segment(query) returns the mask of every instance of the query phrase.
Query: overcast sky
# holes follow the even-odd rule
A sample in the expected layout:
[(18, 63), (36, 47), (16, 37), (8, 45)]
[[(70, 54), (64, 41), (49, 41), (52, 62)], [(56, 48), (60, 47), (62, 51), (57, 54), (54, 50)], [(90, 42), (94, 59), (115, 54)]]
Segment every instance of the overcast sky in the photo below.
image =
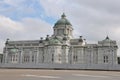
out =
[(9, 38), (11, 40), (33, 40), (40, 39), (40, 37), (44, 37), (48, 34), (52, 35), (53, 31), (52, 29), (54, 25), (54, 24), (60, 17), (63, 12), (66, 14), (68, 20), (72, 23), (74, 30), (74, 35), (75, 37), (79, 37), (81, 34), (88, 42), (89, 43), (97, 43), (97, 41), (103, 40), (108, 35), (112, 40), (116, 40), (119, 46), (120, 46), (120, 0), (0, 0), (0, 52), (2, 52), (2, 49), (6, 40), (6, 38)]

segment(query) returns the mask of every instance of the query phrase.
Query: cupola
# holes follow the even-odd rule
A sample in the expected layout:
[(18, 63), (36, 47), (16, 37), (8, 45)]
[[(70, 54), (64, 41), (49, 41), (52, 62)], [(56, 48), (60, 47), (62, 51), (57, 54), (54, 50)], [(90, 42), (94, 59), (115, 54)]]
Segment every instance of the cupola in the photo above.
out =
[(55, 27), (57, 25), (71, 25), (71, 23), (66, 19), (66, 15), (64, 13), (61, 15), (61, 19), (60, 19), (55, 23)]

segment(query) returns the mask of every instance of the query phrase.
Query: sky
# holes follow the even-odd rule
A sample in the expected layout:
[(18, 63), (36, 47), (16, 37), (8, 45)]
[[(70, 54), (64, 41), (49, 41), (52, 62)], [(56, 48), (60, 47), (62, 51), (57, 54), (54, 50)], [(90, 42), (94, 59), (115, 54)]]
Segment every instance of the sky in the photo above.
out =
[[(81, 35), (86, 39), (88, 43), (94, 43), (96, 44), (97, 42), (105, 39), (107, 35), (108, 35), (111, 40), (116, 40), (119, 47), (120, 45), (120, 36), (119, 38), (120, 32), (120, 4), (119, 6), (120, 0), (0, 0), (0, 52), (4, 51), (3, 50), (4, 44), (7, 38), (8, 38), (13, 41), (18, 40), (39, 40), (41, 36), (45, 38), (47, 34), (51, 35), (53, 34), (53, 30), (52, 30), (55, 23), (61, 16), (63, 12), (66, 14), (67, 18), (71, 23), (74, 29), (74, 30), (73, 34), (75, 38), (79, 38)], [(120, 55), (119, 51), (120, 49), (118, 49), (118, 54)]]

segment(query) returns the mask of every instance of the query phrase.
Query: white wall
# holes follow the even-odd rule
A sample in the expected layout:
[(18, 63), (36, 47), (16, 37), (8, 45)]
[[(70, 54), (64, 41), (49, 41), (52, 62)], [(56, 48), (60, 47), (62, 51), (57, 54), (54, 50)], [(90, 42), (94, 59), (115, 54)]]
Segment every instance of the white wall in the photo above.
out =
[(105, 65), (99, 64), (95, 64), (91, 65), (85, 64), (0, 64), (0, 67), (3, 68), (33, 68), (46, 69), (83, 69), (90, 70), (88, 69), (93, 70), (120, 70), (120, 65), (107, 65), (103, 64)]

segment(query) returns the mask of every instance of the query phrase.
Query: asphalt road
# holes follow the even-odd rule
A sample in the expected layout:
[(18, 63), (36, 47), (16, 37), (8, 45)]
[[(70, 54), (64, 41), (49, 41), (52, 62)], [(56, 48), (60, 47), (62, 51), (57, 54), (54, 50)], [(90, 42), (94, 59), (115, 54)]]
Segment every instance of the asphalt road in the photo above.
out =
[(120, 80), (120, 72), (112, 71), (88, 71), (84, 70), (86, 71), (82, 70), (48, 70), (32, 69), (0, 69), (0, 80)]

